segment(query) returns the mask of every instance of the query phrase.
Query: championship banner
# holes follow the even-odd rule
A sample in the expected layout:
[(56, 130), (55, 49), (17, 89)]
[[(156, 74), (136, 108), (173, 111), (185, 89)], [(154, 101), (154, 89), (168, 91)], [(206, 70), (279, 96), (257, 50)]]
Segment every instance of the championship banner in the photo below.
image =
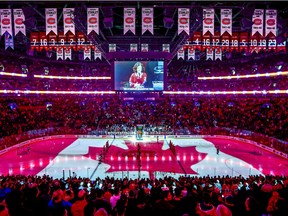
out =
[(85, 46), (84, 51), (84, 60), (88, 59), (91, 60), (91, 48), (89, 46)]
[(98, 57), (101, 61), (102, 56), (101, 55), (101, 51), (96, 47), (95, 46), (94, 55), (94, 59), (95, 61)]
[(57, 9), (55, 8), (46, 8), (45, 11), (46, 30), (46, 35), (48, 35), (51, 31), (55, 34), (57, 35), (58, 34), (57, 23)]
[(248, 51), (248, 33), (246, 32), (242, 32), (240, 33), (240, 37), (239, 46), (240, 52), (243, 51)]
[(275, 36), (276, 36), (277, 24), (277, 10), (268, 9), (266, 10), (265, 25), (265, 36), (266, 36), (270, 33), (271, 33)]
[(188, 60), (193, 59), (191, 60), (195, 60), (195, 49), (191, 46), (192, 47), (188, 49)]
[(25, 17), (22, 9), (13, 9), (14, 25), (14, 35), (16, 35), (20, 32), (24, 35), (26, 36), (26, 27), (24, 23), (25, 19)]
[(70, 32), (68, 32), (67, 36), (67, 40), (70, 48), (71, 48), (76, 51), (77, 51), (76, 40), (76, 35), (75, 35)]
[(45, 50), (48, 51), (48, 38), (46, 34), (46, 32), (39, 32), (39, 43), (40, 41), (39, 46), (39, 51)]
[(4, 35), (6, 35), (5, 32), (9, 33), (12, 37), (13, 32), (12, 34), (12, 22), (11, 9), (2, 9), (0, 10), (1, 14), (1, 33)]
[(230, 51), (230, 47), (231, 35), (230, 37), (229, 33), (226, 32), (222, 35), (221, 44), (222, 51)]
[(221, 9), (221, 35), (222, 35), (226, 32), (230, 35), (232, 35), (232, 9)]
[(109, 52), (116, 52), (116, 44), (109, 44)]
[(99, 8), (87, 8), (87, 35), (88, 35), (93, 31), (95, 31), (99, 36)]
[(153, 8), (142, 8), (142, 34), (143, 34), (148, 30), (153, 36), (154, 32), (154, 27), (153, 12), (154, 14)]
[(222, 61), (222, 51), (220, 47), (216, 47), (215, 50), (215, 60), (216, 60), (220, 59), (218, 60)]
[(124, 8), (124, 34), (125, 34), (130, 30), (134, 35), (135, 33), (135, 8)]
[(276, 37), (275, 35), (269, 34), (268, 37), (268, 51), (276, 51), (277, 44)]
[(207, 33), (203, 35), (202, 38), (202, 51), (204, 51), (212, 46), (211, 45), (210, 35), (211, 34)]
[(14, 40), (13, 35), (11, 35), (7, 32), (5, 32), (4, 36), (5, 34), (5, 50), (9, 48), (10, 47), (12, 49), (14, 49)]
[(67, 42), (67, 38), (65, 34), (63, 32), (59, 32), (58, 35), (58, 47), (60, 47), (64, 48)]
[(67, 60), (67, 59), (70, 60), (72, 59), (72, 49), (69, 47), (65, 47), (64, 50), (64, 59)]
[(135, 44), (130, 44), (130, 52), (137, 52), (138, 50), (138, 45), (134, 43)]
[(141, 52), (148, 52), (148, 44), (141, 44)]
[(63, 8), (63, 20), (64, 34), (67, 34), (68, 31), (72, 31), (70, 32), (75, 35), (75, 31), (74, 16), (74, 8)]
[(214, 34), (214, 9), (203, 9), (203, 29), (202, 34), (204, 35), (208, 32), (210, 32), (213, 36)]
[(184, 61), (185, 55), (184, 51), (183, 47), (181, 48), (177, 51), (177, 60), (181, 59), (181, 57)]
[(85, 49), (86, 37), (84, 33), (82, 32), (77, 32), (77, 50), (80, 51), (78, 50), (83, 50)]
[(239, 34), (237, 32), (233, 32), (232, 34), (230, 46), (231, 51), (237, 51), (238, 53), (239, 47)]
[(254, 52), (258, 53), (258, 34), (254, 34), (256, 35), (251, 35), (250, 38), (249, 48), (249, 52), (252, 53)]
[(264, 10), (262, 9), (255, 9), (254, 12), (252, 19), (253, 24), (252, 27), (252, 35), (253, 35), (257, 32), (261, 35), (263, 35), (263, 26)]
[(167, 52), (170, 53), (170, 44), (162, 44), (162, 50), (163, 52)]
[(58, 49), (57, 48), (57, 43), (56, 45), (57, 39), (57, 35), (53, 32), (51, 32), (48, 36), (48, 48), (50, 51)]
[(29, 49), (33, 50), (36, 49), (34, 50), (39, 51), (39, 32), (30, 32), (30, 46), (31, 48)]
[(56, 58), (56, 60), (63, 60), (64, 50), (63, 52), (64, 48), (62, 47), (57, 47)]
[(182, 33), (182, 31), (186, 32), (187, 35), (190, 35), (190, 9), (186, 8), (178, 8), (178, 35)]
[(201, 42), (202, 40), (201, 36), (202, 36), (201, 32), (195, 32), (193, 33), (192, 46), (194, 50), (198, 49), (200, 52), (201, 48)]
[(214, 60), (214, 59), (213, 56), (214, 58), (213, 53), (213, 49), (211, 48), (207, 48), (206, 53), (206, 60)]

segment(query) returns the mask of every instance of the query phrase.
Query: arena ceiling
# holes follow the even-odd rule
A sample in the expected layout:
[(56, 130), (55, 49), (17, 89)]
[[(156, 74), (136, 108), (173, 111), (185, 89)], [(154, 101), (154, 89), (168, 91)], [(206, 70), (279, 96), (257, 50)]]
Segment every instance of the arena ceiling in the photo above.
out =
[[(99, 7), (100, 29), (100, 34), (95, 36), (95, 40), (92, 42), (101, 46), (105, 52), (108, 52), (108, 44), (113, 43), (117, 44), (117, 49), (121, 51), (128, 51), (131, 43), (148, 43), (151, 50), (159, 51), (159, 44), (169, 43), (171, 52), (176, 50), (179, 44), (185, 43), (189, 36), (182, 34), (178, 35), (177, 30), (177, 8), (181, 7), (190, 8), (190, 30), (191, 34), (196, 31), (202, 31), (202, 14), (203, 8), (214, 8), (216, 13), (215, 20), (215, 31), (219, 31), (220, 27), (219, 20), (221, 8), (233, 8), (233, 32), (247, 31), (251, 33), (251, 20), (254, 9), (278, 9), (278, 35), (287, 34), (288, 5), (284, 2), (278, 1), (225, 1), (220, 2), (212, 1), (93, 1), (89, 1), (10, 1), (0, 2), (0, 8), (22, 8), (26, 18), (26, 37), (22, 36), (18, 36), (15, 41), (15, 49), (22, 50), (30, 45), (29, 36), (30, 32), (41, 31), (45, 31), (45, 8), (58, 8), (58, 31), (63, 31), (63, 23), (62, 8), (75, 8), (75, 17), (76, 31), (86, 32), (86, 24), (87, 17), (86, 12), (88, 7)], [(136, 34), (129, 32), (123, 35), (123, 7), (136, 7)], [(141, 34), (141, 7), (154, 7), (154, 35), (148, 32)]]

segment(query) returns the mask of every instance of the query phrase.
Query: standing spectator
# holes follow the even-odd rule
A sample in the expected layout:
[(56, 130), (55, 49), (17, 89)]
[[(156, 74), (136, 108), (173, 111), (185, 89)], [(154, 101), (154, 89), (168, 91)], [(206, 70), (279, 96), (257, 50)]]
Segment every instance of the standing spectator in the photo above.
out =
[(72, 216), (84, 216), (84, 209), (87, 204), (86, 197), (86, 192), (84, 190), (80, 190), (78, 193), (78, 198), (75, 203), (72, 204), (71, 210)]

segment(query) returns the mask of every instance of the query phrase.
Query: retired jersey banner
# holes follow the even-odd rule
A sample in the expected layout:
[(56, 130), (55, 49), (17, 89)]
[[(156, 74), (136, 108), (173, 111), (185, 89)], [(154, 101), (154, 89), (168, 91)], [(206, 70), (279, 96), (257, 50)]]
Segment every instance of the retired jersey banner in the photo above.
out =
[(20, 32), (24, 35), (26, 35), (26, 27), (24, 23), (25, 19), (25, 17), (22, 9), (13, 9), (14, 25), (14, 34), (16, 35)]
[(116, 44), (109, 44), (109, 52), (116, 52)]
[(221, 9), (221, 35), (222, 35), (226, 32), (230, 35), (232, 35), (232, 9)]
[(75, 35), (75, 31), (74, 16), (74, 8), (63, 8), (63, 21), (64, 29), (64, 33), (65, 35), (68, 31), (72, 31), (70, 32)]
[(45, 50), (48, 51), (48, 35), (47, 37), (46, 32), (39, 32), (39, 51)]
[(88, 59), (91, 60), (91, 48), (89, 46), (85, 46), (84, 51), (84, 60)]
[(56, 60), (63, 60), (64, 51), (62, 50), (64, 50), (63, 47), (57, 47), (56, 58)]
[(170, 44), (162, 44), (162, 50), (163, 52), (167, 52), (170, 53)]
[(143, 34), (148, 30), (153, 36), (154, 32), (154, 28), (153, 13), (153, 11), (154, 13), (153, 8), (142, 8), (142, 34)]
[(148, 45), (148, 44), (141, 44), (141, 52), (148, 52), (148, 48), (149, 50)]
[(265, 23), (265, 36), (266, 36), (270, 33), (271, 33), (275, 36), (276, 36), (277, 24), (277, 10), (268, 9), (266, 10)]
[(95, 31), (98, 35), (99, 33), (99, 8), (87, 8), (87, 35), (88, 35), (93, 31)]
[(255, 9), (254, 12), (252, 19), (253, 24), (252, 27), (252, 35), (253, 35), (257, 32), (261, 35), (263, 35), (263, 26), (264, 20), (263, 22), (264, 16), (264, 10), (262, 9)]
[(124, 34), (125, 34), (130, 30), (134, 35), (135, 33), (135, 8), (124, 8)]
[(193, 59), (191, 60), (195, 60), (195, 49), (193, 49), (192, 46), (189, 50), (188, 48), (188, 60)]
[(213, 49), (211, 48), (207, 48), (206, 51), (206, 60), (214, 60), (213, 51)]
[(50, 51), (52, 50), (56, 50), (57, 48), (56, 41), (57, 43), (57, 35), (53, 32), (54, 33), (50, 33), (48, 36), (48, 47)]
[(5, 31), (6, 32), (12, 36), (13, 32), (12, 34), (12, 22), (11, 9), (2, 9), (0, 10), (1, 12), (1, 32), (4, 36), (5, 35)]
[(46, 8), (45, 11), (46, 30), (46, 35), (48, 35), (51, 31), (55, 34), (57, 35), (58, 34), (57, 23), (57, 9), (55, 8)]
[(183, 47), (181, 48), (177, 51), (177, 58), (178, 60), (182, 58), (184, 61), (185, 55), (185, 53)]
[(213, 36), (214, 34), (214, 9), (203, 9), (203, 29), (202, 34), (204, 35), (208, 32), (210, 32)]
[(133, 43), (135, 44), (130, 44), (130, 52), (137, 52), (138, 50), (138, 44)]
[(101, 55), (101, 51), (96, 47), (95, 46), (94, 55), (94, 59), (95, 61), (98, 57), (101, 61), (102, 56)]
[(220, 59), (218, 60), (222, 61), (222, 51), (220, 47), (216, 47), (215, 50), (215, 60), (216, 60)]
[(190, 35), (190, 9), (186, 8), (178, 8), (178, 35), (182, 33), (182, 31), (186, 32), (187, 35)]

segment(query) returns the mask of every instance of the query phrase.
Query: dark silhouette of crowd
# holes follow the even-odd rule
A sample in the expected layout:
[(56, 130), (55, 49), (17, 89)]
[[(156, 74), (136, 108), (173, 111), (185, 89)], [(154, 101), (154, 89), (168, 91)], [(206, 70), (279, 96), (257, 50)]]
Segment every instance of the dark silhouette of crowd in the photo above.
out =
[(75, 177), (55, 179), (49, 176), (27, 176), (17, 175), (3, 176), (2, 174), (0, 186), (0, 215), (8, 215), (13, 216), (24, 215), (37, 216), (41, 215), (46, 216), (62, 216), (66, 215), (75, 216), (94, 216), (98, 215), (109, 216), (133, 216), (137, 215), (144, 216), (208, 216), (280, 216), (284, 216), (288, 209), (288, 181), (287, 177), (273, 176), (250, 176), (246, 178), (239, 176), (235, 177), (225, 176), (212, 176), (196, 177), (182, 176), (177, 179), (172, 177), (168, 177), (157, 179), (116, 179), (107, 177), (103, 179), (98, 178), (94, 179)]

